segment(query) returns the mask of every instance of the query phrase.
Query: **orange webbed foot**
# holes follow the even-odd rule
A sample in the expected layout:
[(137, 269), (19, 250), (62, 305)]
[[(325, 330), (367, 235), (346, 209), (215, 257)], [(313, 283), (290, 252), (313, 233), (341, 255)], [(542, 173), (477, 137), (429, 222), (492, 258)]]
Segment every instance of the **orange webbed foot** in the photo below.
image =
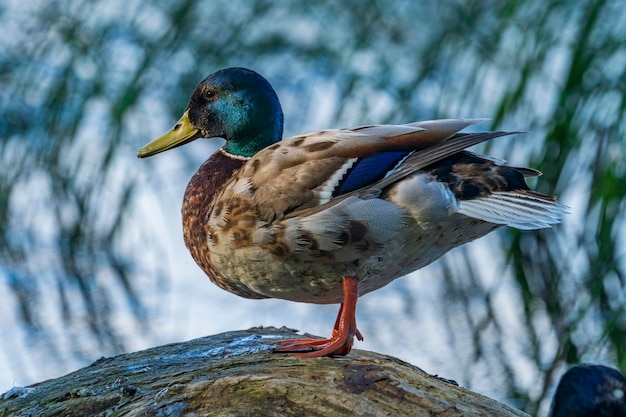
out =
[(274, 352), (283, 353), (293, 353), (295, 357), (308, 358), (330, 356), (343, 356), (348, 354), (351, 350), (355, 337), (362, 342), (363, 337), (357, 328), (356, 323), (356, 304), (358, 297), (358, 279), (353, 276), (343, 277), (344, 302), (341, 305), (332, 334), (331, 338), (327, 339), (302, 338), (298, 339), (291, 339), (278, 342), (278, 347), (274, 349)]

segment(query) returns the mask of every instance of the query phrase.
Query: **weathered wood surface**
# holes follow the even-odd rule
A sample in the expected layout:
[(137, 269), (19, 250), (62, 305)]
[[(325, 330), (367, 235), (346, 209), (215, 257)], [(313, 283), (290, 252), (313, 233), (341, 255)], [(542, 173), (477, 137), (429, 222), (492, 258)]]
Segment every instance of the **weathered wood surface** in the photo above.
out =
[(271, 354), (272, 345), (280, 339), (294, 336), (289, 331), (270, 328), (260, 328), (221, 334), (98, 360), (93, 364), (65, 376), (26, 387), (15, 387), (0, 397), (0, 416), (249, 416), (405, 416), (528, 416), (521, 412), (428, 374), (416, 367), (391, 357), (354, 349), (349, 356), (338, 358), (300, 359), (284, 354)]

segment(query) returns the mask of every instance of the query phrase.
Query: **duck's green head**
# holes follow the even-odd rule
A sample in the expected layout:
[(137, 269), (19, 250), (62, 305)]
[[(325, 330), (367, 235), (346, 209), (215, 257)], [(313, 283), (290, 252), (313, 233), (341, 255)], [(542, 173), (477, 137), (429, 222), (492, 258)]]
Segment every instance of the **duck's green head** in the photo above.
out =
[(219, 137), (227, 140), (224, 149), (229, 153), (244, 157), (250, 157), (268, 145), (281, 140), (283, 127), (283, 114), (277, 95), (267, 80), (254, 71), (243, 68), (227, 68), (211, 74), (198, 85), (193, 93), (186, 111), (173, 128), (162, 136), (145, 145), (138, 153), (138, 158), (148, 157), (190, 142), (198, 138), (208, 138)]

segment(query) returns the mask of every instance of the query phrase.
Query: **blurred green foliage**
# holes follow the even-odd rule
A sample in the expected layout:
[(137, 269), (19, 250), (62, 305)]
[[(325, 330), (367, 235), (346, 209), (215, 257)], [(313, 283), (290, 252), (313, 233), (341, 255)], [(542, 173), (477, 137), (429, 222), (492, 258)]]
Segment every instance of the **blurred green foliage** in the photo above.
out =
[[(309, 2), (169, 0), (164, 2), (131, 0), (106, 2), (40, 0), (26, 4), (8, 3), (0, 7), (0, 107), (0, 277), (8, 288), (18, 323), (35, 348), (54, 352), (68, 345), (75, 355), (90, 357), (91, 351), (116, 352), (123, 348), (127, 333), (116, 321), (114, 312), (122, 308), (136, 331), (151, 332), (143, 286), (168, 286), (163, 269), (138, 260), (162, 255), (165, 250), (153, 237), (153, 230), (132, 213), (153, 166), (134, 162), (135, 149), (156, 134), (155, 121), (175, 121), (196, 83), (213, 70), (228, 66), (247, 66), (264, 74), (276, 87), (285, 107), (287, 135), (319, 128), (449, 117), (492, 117), (492, 127), (531, 130), (531, 138), (490, 144), (490, 152), (544, 171), (535, 188), (558, 195), (575, 209), (562, 227), (536, 232), (502, 231), (490, 249), (507, 262), (504, 274), (514, 277), (516, 293), (510, 303), (521, 303), (527, 350), (514, 357), (504, 349), (507, 323), (494, 300), (495, 289), (480, 281), (482, 262), (467, 248), (441, 262), (442, 281), (448, 295), (440, 310), (455, 349), (470, 351), (472, 359), (503, 377), (508, 402), (533, 414), (544, 403), (562, 365), (593, 359), (599, 351), (626, 370), (625, 156), (626, 89), (626, 9), (619, 0), (549, 1), (331, 1)], [(542, 375), (534, 393), (521, 389), (519, 361), (530, 363)], [(181, 151), (187, 178), (202, 159)], [(455, 335), (461, 325), (473, 334), (470, 347)]]

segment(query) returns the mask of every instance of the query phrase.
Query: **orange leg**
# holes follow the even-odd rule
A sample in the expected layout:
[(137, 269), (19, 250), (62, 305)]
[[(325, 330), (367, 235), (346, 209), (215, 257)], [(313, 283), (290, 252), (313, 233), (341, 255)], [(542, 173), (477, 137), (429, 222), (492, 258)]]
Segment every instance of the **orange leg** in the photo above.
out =
[(343, 284), (344, 300), (340, 308), (334, 327), (331, 338), (327, 339), (321, 339), (305, 338), (285, 340), (280, 342), (274, 352), (283, 352), (294, 353), (294, 356), (306, 358), (341, 355), (347, 355), (351, 350), (355, 335), (361, 342), (363, 338), (356, 325), (356, 305), (358, 297), (358, 279), (354, 276), (348, 276), (343, 278)]

